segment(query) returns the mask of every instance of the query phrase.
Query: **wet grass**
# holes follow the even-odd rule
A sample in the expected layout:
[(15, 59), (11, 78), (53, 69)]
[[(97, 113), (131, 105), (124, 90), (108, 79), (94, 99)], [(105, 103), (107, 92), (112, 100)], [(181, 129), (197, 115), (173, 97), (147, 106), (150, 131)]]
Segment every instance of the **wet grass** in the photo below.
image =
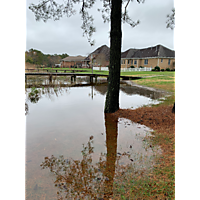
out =
[(164, 90), (168, 92), (170, 92), (171, 95), (169, 96), (164, 100), (163, 100), (161, 104), (158, 105), (172, 105), (175, 101), (175, 72), (153, 72), (156, 73), (159, 75), (163, 75), (161, 76), (148, 77), (143, 79), (134, 80), (134, 82), (140, 85), (142, 85), (155, 88), (158, 89)]
[(175, 167), (174, 162), (175, 162), (173, 154), (174, 150), (174, 137), (169, 136), (165, 134), (160, 134), (156, 133), (152, 141), (152, 145), (161, 145), (163, 150), (167, 150), (167, 153), (165, 153), (160, 157), (155, 159), (155, 164), (151, 172), (144, 175), (131, 173), (126, 178), (117, 184), (115, 182), (114, 185), (116, 191), (114, 199), (129, 199), (133, 200), (140, 199), (174, 199), (175, 193)]
[[(133, 173), (128, 176), (124, 180), (120, 182), (116, 186), (116, 190), (120, 191), (121, 198), (128, 199), (175, 199), (175, 133), (174, 127), (175, 123), (174, 114), (171, 113), (172, 106), (161, 105), (161, 106), (156, 107), (140, 108), (136, 110), (121, 110), (117, 112), (117, 116), (126, 117), (133, 121), (139, 121), (142, 119), (141, 123), (153, 129), (152, 137), (147, 136), (148, 142), (152, 146), (159, 145), (162, 150), (162, 155), (159, 157), (155, 157), (154, 161), (153, 170), (143, 175), (142, 174), (138, 175)], [(120, 199), (119, 197), (115, 199)]]

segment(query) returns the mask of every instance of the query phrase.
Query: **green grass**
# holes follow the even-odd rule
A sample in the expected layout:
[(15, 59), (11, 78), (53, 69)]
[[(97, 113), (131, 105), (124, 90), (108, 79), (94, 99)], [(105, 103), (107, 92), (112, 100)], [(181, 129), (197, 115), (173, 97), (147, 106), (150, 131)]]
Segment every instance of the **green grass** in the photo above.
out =
[[(175, 188), (175, 168), (174, 161), (175, 157), (168, 153), (163, 155), (156, 157), (155, 160), (155, 164), (153, 170), (147, 171), (147, 173), (143, 175), (134, 172), (133, 168), (132, 172), (120, 177), (120, 181), (114, 182), (114, 199), (118, 199), (119, 196), (125, 199), (135, 200), (140, 199), (165, 199), (169, 200), (174, 199), (175, 191), (174, 186)], [(175, 150), (175, 144), (174, 135), (171, 133), (158, 133), (156, 134), (152, 133), (155, 137), (151, 138), (150, 141), (153, 146), (156, 145), (160, 146), (160, 145), (164, 146), (165, 152), (170, 152)]]

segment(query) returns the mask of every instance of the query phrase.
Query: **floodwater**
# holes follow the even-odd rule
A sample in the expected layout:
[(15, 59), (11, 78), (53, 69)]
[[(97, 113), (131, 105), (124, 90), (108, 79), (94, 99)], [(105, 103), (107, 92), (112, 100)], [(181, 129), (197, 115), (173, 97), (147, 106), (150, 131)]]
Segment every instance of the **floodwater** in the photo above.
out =
[[(150, 168), (153, 162), (152, 158), (161, 151), (158, 147), (152, 150), (145, 141), (144, 137), (152, 131), (149, 128), (126, 119), (112, 119), (109, 114), (104, 115), (104, 106), (107, 87), (105, 80), (101, 80), (96, 83), (90, 85), (87, 78), (81, 78), (72, 83), (68, 78), (62, 77), (58, 78), (51, 83), (46, 78), (28, 78), (25, 91), (26, 129), (26, 199), (56, 199), (63, 195), (68, 199), (92, 199), (97, 198), (95, 191), (99, 191), (98, 198), (108, 193), (111, 194), (113, 181), (117, 176), (117, 172), (121, 170), (120, 166), (125, 166), (134, 165), (135, 170)], [(141, 95), (139, 89), (135, 89), (124, 82), (120, 87), (120, 108), (136, 108), (145, 105), (154, 104), (158, 103), (159, 94), (147, 91), (146, 93), (141, 88)], [(59, 178), (66, 176), (66, 172), (69, 178), (65, 179)], [(61, 155), (64, 155), (59, 159), (57, 158)], [(84, 163), (85, 168), (81, 167)], [(86, 190), (82, 188), (91, 188)], [(66, 167), (64, 171), (63, 165)], [(92, 176), (88, 176), (91, 172)], [(80, 196), (72, 196), (76, 194)]]

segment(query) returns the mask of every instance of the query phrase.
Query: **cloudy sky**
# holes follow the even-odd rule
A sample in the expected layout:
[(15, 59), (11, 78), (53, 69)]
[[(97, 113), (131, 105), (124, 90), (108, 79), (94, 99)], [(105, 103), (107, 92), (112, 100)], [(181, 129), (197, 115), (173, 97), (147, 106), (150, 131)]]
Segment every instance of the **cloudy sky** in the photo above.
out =
[[(37, 4), (40, 0), (27, 0), (26, 7), (26, 50), (32, 48), (37, 49), (46, 54), (55, 54), (67, 53), (70, 55), (87, 55), (102, 45), (110, 46), (109, 37), (110, 23), (103, 23), (101, 13), (97, 11), (97, 8), (102, 8), (102, 1), (98, 0), (95, 5), (90, 11), (89, 13), (93, 15), (94, 19), (94, 24), (96, 28), (96, 33), (94, 33), (93, 38), (95, 41), (95, 45), (91, 47), (86, 38), (82, 36), (83, 34), (81, 27), (82, 22), (79, 13), (81, 4), (76, 6), (77, 14), (69, 18), (64, 17), (58, 21), (49, 20), (45, 24), (42, 20), (38, 22), (35, 19), (34, 13), (30, 10), (28, 8), (31, 3)], [(136, 0), (134, 1), (130, 3), (128, 8), (129, 16), (135, 21), (140, 20), (140, 24), (133, 28), (126, 24), (122, 25), (123, 32), (122, 33), (122, 52), (130, 48), (143, 48), (160, 44), (174, 50), (174, 31), (166, 27), (167, 14), (171, 13), (172, 8), (174, 8), (174, 0), (147, 0), (143, 3), (138, 4)]]

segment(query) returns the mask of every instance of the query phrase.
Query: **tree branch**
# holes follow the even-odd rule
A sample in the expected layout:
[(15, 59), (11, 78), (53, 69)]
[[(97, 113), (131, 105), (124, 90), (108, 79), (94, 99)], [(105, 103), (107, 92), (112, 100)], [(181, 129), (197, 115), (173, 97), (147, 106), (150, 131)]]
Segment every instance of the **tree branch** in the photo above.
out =
[(127, 5), (126, 3), (124, 14), (126, 15), (127, 12), (126, 11), (127, 7), (130, 2), (130, 0), (128, 0)]

